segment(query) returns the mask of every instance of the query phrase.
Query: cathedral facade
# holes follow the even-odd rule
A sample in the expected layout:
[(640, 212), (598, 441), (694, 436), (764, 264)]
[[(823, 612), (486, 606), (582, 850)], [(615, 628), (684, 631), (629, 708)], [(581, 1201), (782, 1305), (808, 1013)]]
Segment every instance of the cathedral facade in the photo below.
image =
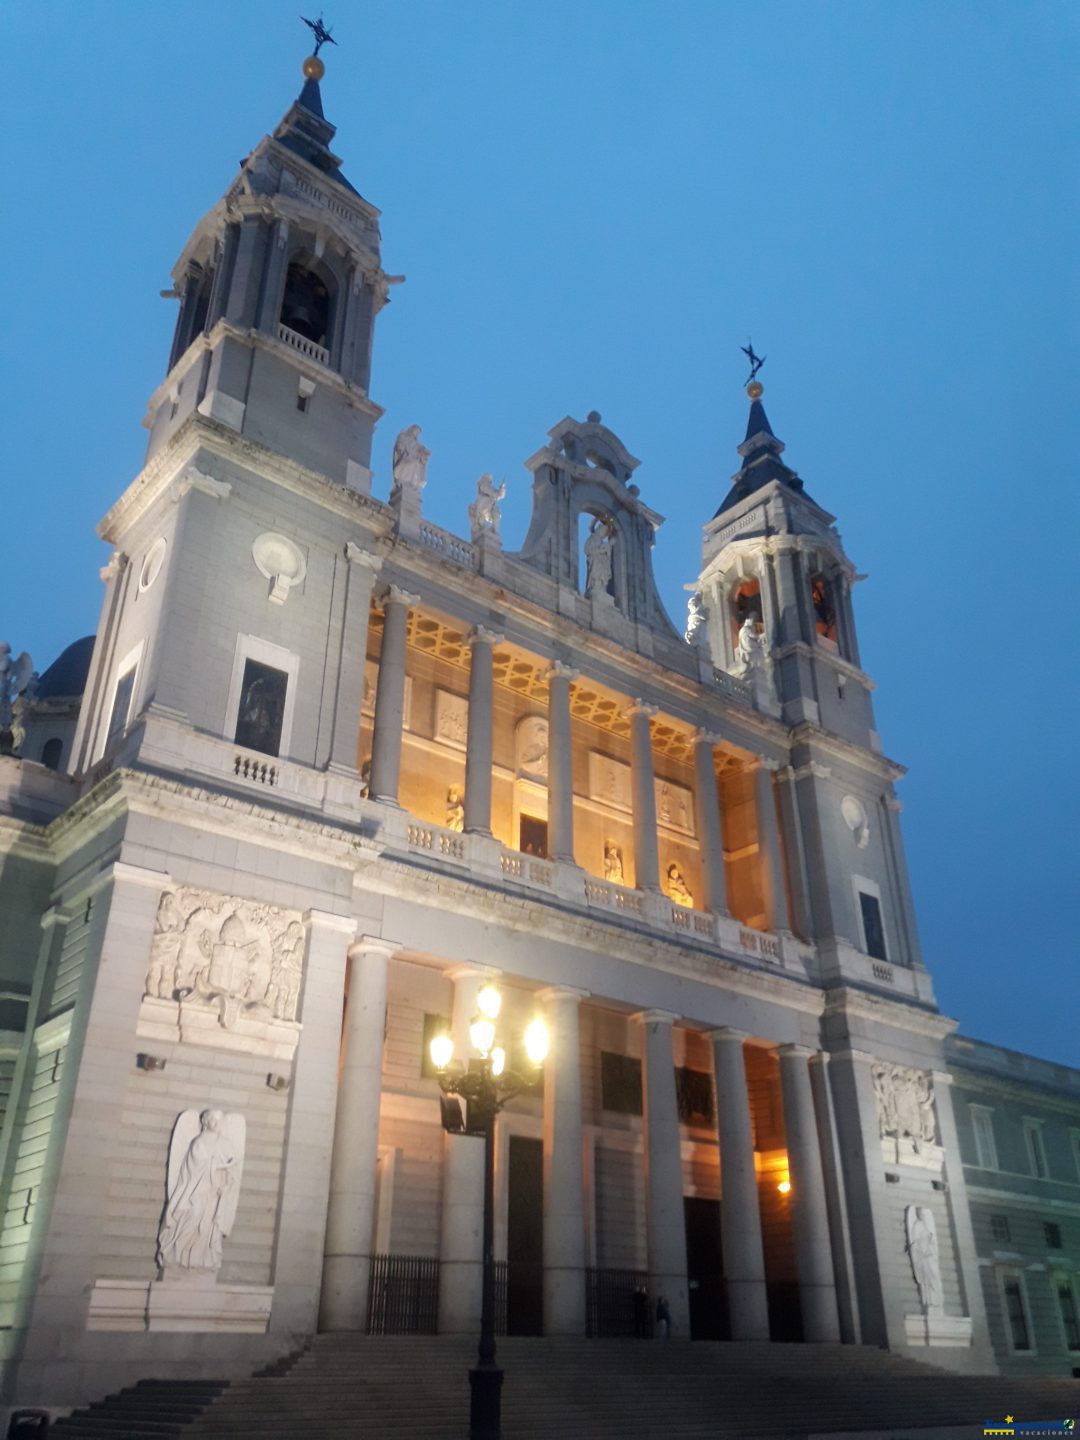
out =
[[(503, 545), (499, 486), (481, 476), (460, 535), (424, 518), (425, 450), (415, 425), (398, 436), (389, 499), (373, 495), (370, 442), (381, 411), (369, 395), (375, 320), (397, 278), (382, 269), (378, 211), (343, 178), (313, 59), (300, 97), (194, 231), (173, 271), (179, 315), (166, 376), (149, 401), (147, 462), (99, 526), (112, 548), (98, 633), (59, 661), (23, 708), (21, 758), (0, 757), (3, 960), (0, 1335), (7, 1403), (71, 1406), (147, 1375), (245, 1374), (324, 1330), (475, 1332), (481, 1305), (482, 1140), (445, 1129), (428, 1041), (445, 1032), (465, 1057), (482, 987), (495, 979), (512, 1062), (529, 1020), (543, 1015), (552, 1041), (546, 1064), (497, 1119), (496, 1232), (501, 1328), (544, 1335), (632, 1334), (664, 1298), (674, 1335), (867, 1343), (970, 1372), (996, 1368), (990, 1328), (1013, 1303), (974, 1232), (968, 1182), (994, 1189), (961, 1149), (947, 1046), (956, 1023), (941, 1014), (920, 956), (894, 787), (903, 770), (883, 754), (857, 644), (850, 563), (830, 515), (785, 462), (754, 382), (738, 474), (704, 533), (702, 566), (685, 635), (664, 612), (650, 559), (661, 518), (633, 479), (638, 461), (598, 414), (558, 420), (531, 458), (533, 516), (519, 550)], [(1055, 1195), (1070, 1228), (1080, 1223), (1080, 1169)]]

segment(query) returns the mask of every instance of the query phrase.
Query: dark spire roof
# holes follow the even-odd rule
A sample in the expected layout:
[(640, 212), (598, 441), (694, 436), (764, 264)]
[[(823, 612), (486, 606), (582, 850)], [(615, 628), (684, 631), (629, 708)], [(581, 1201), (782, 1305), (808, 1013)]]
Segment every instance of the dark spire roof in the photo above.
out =
[(68, 699), (83, 695), (95, 641), (95, 635), (89, 635), (70, 644), (46, 670), (39, 680), (35, 694), (35, 699)]
[(304, 63), (305, 81), (301, 92), (273, 134), (280, 144), (353, 193), (358, 193), (341, 172), (341, 159), (331, 152), (329, 147), (337, 128), (325, 119), (319, 82), (325, 72), (322, 61), (310, 56)]
[(779, 481), (796, 493), (804, 493), (803, 483), (796, 473), (779, 459), (785, 448), (784, 443), (775, 436), (761, 401), (762, 387), (756, 380), (747, 388), (751, 403), (744, 442), (737, 449), (743, 460), (742, 468), (733, 478), (732, 487), (714, 516), (715, 518), (770, 482)]

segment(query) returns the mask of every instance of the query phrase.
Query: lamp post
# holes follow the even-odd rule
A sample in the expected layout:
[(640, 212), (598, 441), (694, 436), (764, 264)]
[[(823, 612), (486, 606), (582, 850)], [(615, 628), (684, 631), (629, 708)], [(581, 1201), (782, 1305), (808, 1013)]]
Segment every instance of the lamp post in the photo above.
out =
[(460, 1103), (443, 1101), (443, 1125), (448, 1132), (484, 1137), (483, 1258), (481, 1324), (477, 1366), (470, 1370), (470, 1440), (500, 1440), (502, 1371), (496, 1364), (493, 1237), (494, 1225), (494, 1119), (505, 1104), (531, 1083), (541, 1068), (549, 1047), (545, 1022), (537, 1017), (526, 1026), (523, 1041), (532, 1074), (506, 1070), (506, 1051), (496, 1043), (496, 1023), (501, 1007), (501, 994), (495, 985), (488, 983), (477, 995), (478, 1012), (469, 1025), (470, 1041), (479, 1058), (471, 1057), (467, 1066), (453, 1058), (453, 1040), (446, 1033), (433, 1037), (429, 1050), (444, 1097), (458, 1096), (466, 1101), (466, 1116), (462, 1117)]

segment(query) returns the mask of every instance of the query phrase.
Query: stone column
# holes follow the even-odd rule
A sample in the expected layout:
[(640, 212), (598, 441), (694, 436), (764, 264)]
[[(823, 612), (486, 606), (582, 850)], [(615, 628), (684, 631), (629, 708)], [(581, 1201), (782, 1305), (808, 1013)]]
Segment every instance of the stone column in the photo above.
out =
[(678, 1338), (689, 1338), (689, 1306), (681, 1148), (676, 1094), (672, 1040), (672, 1025), (677, 1016), (653, 1009), (639, 1014), (643, 1035), (644, 1165), (649, 1296), (653, 1312), (660, 1296), (667, 1298), (671, 1316), (671, 1334)]
[(917, 968), (922, 966), (921, 953), (909, 875), (907, 867), (899, 819), (904, 804), (894, 795), (888, 795), (883, 798), (883, 826), (887, 839), (887, 852), (891, 860), (899, 921), (897, 927), (906, 943), (906, 962)]
[(732, 1339), (739, 1340), (766, 1340), (770, 1338), (764, 1260), (753, 1138), (743, 1051), (744, 1032), (724, 1027), (712, 1033), (721, 1172), (721, 1233), (725, 1283)]
[(779, 768), (778, 763), (761, 756), (755, 771), (755, 792), (760, 861), (769, 930), (776, 934), (790, 933), (790, 929), (784, 867), (773, 786), (773, 772)]
[(835, 1279), (822, 1165), (808, 1062), (813, 1051), (793, 1043), (780, 1046), (779, 1056), (785, 1130), (791, 1184), (796, 1261), (805, 1341), (834, 1343), (840, 1339)]
[(544, 1296), (544, 1335), (584, 1335), (586, 1326), (585, 1270), (586, 1252), (580, 1038), (580, 1004), (587, 992), (567, 987), (553, 987), (539, 992), (538, 998), (545, 1006), (550, 1038), (544, 1081), (543, 1276)]
[(549, 685), (549, 732), (548, 755), (549, 819), (549, 852), (552, 859), (574, 864), (573, 815), (573, 760), (569, 697), (569, 686), (579, 673), (559, 661), (554, 661), (546, 672)]
[(320, 1280), (326, 1253), (326, 1227), (334, 1157), (326, 1142), (326, 1128), (338, 1105), (339, 1059), (347, 952), (356, 932), (355, 919), (313, 909), (304, 915), (305, 943), (302, 1001), (297, 1017), (303, 1025), (286, 1100), (287, 1112), (273, 1278), (274, 1297), (269, 1330), (279, 1334), (313, 1333), (317, 1325), (320, 1300)]
[(491, 813), (493, 742), (493, 649), (504, 637), (491, 630), (478, 625), (470, 634), (471, 648), (464, 812), (464, 828), (466, 832), (491, 835)]
[(374, 1215), (378, 1134), (389, 958), (396, 945), (376, 937), (363, 936), (349, 950), (349, 987), (346, 1001), (333, 1147), (319, 1326), (325, 1330), (365, 1330)]
[(791, 885), (791, 921), (794, 932), (802, 939), (810, 943), (813, 937), (812, 917), (805, 852), (795, 770), (789, 766), (778, 771), (778, 794), (783, 852), (789, 859), (788, 872)]
[(779, 635), (772, 643), (788, 644), (800, 641), (809, 641), (803, 630), (802, 618), (803, 608), (799, 599), (799, 587), (804, 581), (801, 564), (797, 552), (797, 542), (790, 541), (778, 547), (775, 554), (775, 569), (779, 615)]
[(347, 563), (346, 593), (333, 721), (329, 767), (353, 775), (358, 773), (358, 753), (370, 608), (373, 587), (381, 565), (381, 560), (350, 541), (343, 547)]
[(699, 833), (701, 846), (706, 908), (714, 913), (728, 915), (725, 868), (721, 818), (713, 755), (713, 748), (719, 737), (705, 729), (698, 729), (694, 735), (695, 782)]
[[(475, 1333), (479, 1331), (482, 1298), (483, 1260), (484, 1138), (476, 1136), (444, 1134), (439, 1290), (439, 1333)], [(468, 1026), (478, 1010), (476, 996), (485, 982), (498, 977), (494, 971), (474, 966), (458, 966), (447, 973), (455, 985), (451, 1025), (455, 1059), (467, 1065), (472, 1051)]]
[(650, 720), (658, 708), (637, 699), (628, 710), (631, 727), (631, 746), (635, 871), (636, 886), (640, 889), (654, 891), (660, 890), (655, 786), (651, 740)]
[(407, 622), (410, 608), (418, 603), (419, 597), (391, 584), (384, 598), (384, 628), (376, 694), (370, 784), (370, 797), (397, 806), (400, 774), (401, 748), (404, 720), (404, 688)]

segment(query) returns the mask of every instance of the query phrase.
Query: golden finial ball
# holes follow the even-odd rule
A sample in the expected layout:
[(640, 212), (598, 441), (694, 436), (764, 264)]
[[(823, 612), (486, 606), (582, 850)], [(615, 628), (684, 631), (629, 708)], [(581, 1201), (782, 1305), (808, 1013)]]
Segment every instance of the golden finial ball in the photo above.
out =
[(747, 387), (747, 395), (753, 401), (759, 400), (763, 393), (763, 387), (761, 383), (755, 380), (750, 383)]
[(321, 59), (314, 55), (308, 57), (304, 60), (302, 69), (305, 77), (312, 80), (319, 81), (325, 76), (325, 66)]

